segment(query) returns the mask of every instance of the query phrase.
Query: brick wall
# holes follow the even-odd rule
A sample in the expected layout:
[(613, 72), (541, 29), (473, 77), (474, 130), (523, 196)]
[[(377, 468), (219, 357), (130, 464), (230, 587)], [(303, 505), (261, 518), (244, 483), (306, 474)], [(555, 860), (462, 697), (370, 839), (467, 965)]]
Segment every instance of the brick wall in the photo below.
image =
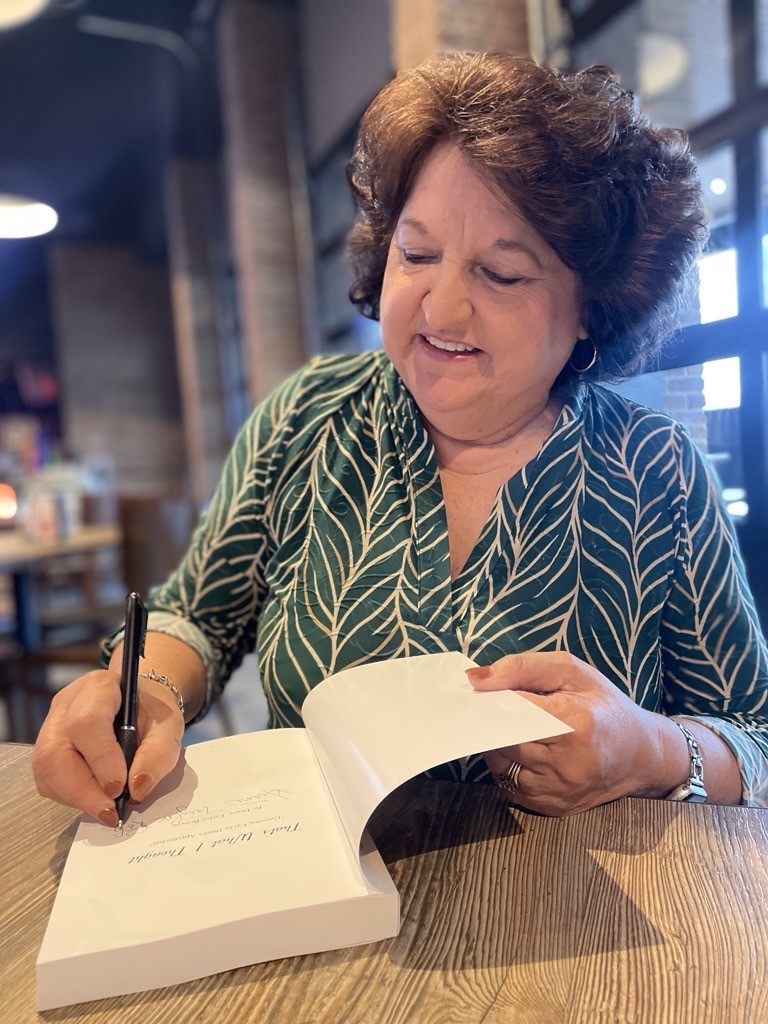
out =
[(702, 369), (701, 363), (667, 371), (663, 374), (664, 392), (663, 409), (667, 414), (685, 425), (690, 431), (697, 444), (706, 452), (708, 448), (708, 435), (704, 404)]
[(231, 225), (249, 389), (253, 402), (260, 400), (306, 360), (304, 341), (303, 293), (296, 235), (292, 160), (288, 98), (296, 87), (294, 15), (291, 9), (258, 0), (231, 0), (224, 7), (218, 23), (218, 42)]
[(393, 61), (398, 70), (415, 65), (437, 53), (461, 50), (481, 51), (488, 50), (503, 50), (522, 55), (529, 54), (526, 0), (391, 0)]

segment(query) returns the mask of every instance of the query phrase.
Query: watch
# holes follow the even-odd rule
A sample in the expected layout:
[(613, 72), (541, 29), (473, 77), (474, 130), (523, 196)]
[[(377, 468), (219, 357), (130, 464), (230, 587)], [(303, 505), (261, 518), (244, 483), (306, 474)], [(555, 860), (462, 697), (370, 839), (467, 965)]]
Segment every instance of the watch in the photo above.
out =
[(679, 728), (686, 740), (690, 755), (690, 771), (689, 778), (667, 795), (666, 799), (679, 802), (705, 802), (708, 796), (703, 780), (703, 768), (702, 759), (698, 744), (691, 732), (678, 721), (673, 720), (675, 725)]

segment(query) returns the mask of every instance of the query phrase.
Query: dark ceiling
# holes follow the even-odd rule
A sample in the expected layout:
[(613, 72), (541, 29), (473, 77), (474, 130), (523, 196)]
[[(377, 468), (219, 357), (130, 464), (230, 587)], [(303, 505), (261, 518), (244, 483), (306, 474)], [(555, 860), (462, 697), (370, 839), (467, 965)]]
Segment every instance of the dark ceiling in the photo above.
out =
[(220, 143), (213, 28), (221, 0), (52, 0), (44, 15), (15, 29), (0, 32), (0, 193), (17, 193), (45, 201), (58, 210), (60, 221), (53, 234), (40, 239), (0, 240), (0, 358), (50, 362), (52, 352), (46, 276), (47, 248), (51, 240), (129, 244), (146, 260), (163, 260), (165, 252), (163, 197), (164, 169), (170, 154), (214, 156)]
[(161, 198), (163, 168), (171, 152), (210, 154), (219, 146), (212, 29), (219, 4), (218, 0), (53, 0), (44, 16), (0, 36), (0, 192), (17, 192), (49, 202), (60, 212), (58, 238), (134, 242), (156, 252), (162, 219)]

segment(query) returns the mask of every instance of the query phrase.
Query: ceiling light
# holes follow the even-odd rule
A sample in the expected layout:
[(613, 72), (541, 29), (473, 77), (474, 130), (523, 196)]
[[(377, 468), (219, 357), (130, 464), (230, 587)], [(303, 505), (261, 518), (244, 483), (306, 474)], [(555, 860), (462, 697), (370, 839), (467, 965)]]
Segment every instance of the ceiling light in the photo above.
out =
[(0, 238), (27, 238), (45, 234), (53, 230), (58, 222), (58, 215), (53, 208), (41, 202), (20, 196), (0, 194)]
[(35, 18), (41, 14), (48, 5), (49, 0), (2, 0), (0, 7), (0, 30), (13, 28)]
[(710, 189), (714, 195), (722, 195), (726, 193), (727, 189), (727, 183), (722, 177), (715, 177), (710, 182)]

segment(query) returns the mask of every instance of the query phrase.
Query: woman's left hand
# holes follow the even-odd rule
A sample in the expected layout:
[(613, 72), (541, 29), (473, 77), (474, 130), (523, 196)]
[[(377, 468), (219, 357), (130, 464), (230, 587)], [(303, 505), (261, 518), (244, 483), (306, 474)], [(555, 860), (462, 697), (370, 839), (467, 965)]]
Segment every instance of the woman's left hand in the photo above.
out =
[[(468, 677), (475, 690), (514, 689), (573, 729), (571, 733), (485, 752), (485, 759), (493, 776), (499, 779), (514, 761), (521, 765), (513, 802), (533, 811), (558, 816), (582, 811), (626, 795), (662, 795), (678, 784), (663, 777), (670, 769), (663, 755), (662, 730), (671, 724), (667, 718), (639, 707), (595, 668), (565, 652), (535, 653), (509, 655), (485, 668), (467, 670)], [(681, 771), (686, 775), (685, 753), (681, 746)]]

